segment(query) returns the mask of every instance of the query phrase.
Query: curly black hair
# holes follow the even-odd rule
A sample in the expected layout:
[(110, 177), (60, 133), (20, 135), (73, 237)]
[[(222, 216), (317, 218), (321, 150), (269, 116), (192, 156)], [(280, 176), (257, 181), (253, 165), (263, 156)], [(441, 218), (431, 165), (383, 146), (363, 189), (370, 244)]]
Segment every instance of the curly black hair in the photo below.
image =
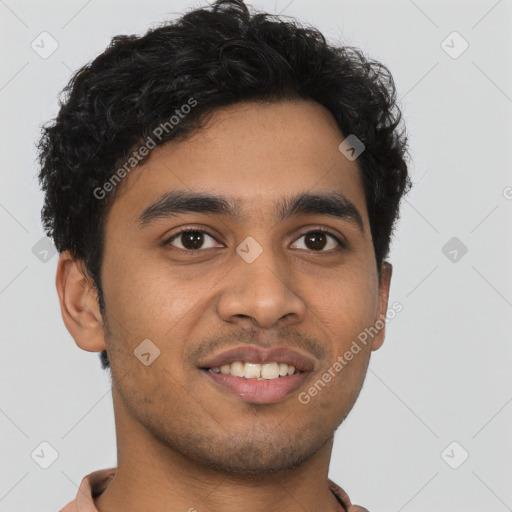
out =
[[(151, 134), (193, 99), (195, 106), (171, 129), (167, 130), (154, 142), (158, 145), (172, 139), (184, 139), (187, 134), (201, 127), (215, 109), (242, 101), (273, 102), (290, 99), (315, 100), (331, 112), (344, 136), (354, 134), (366, 147), (357, 160), (361, 170), (378, 272), (388, 253), (401, 198), (411, 187), (407, 164), (407, 138), (392, 76), (386, 66), (368, 58), (358, 48), (329, 43), (317, 29), (299, 23), (292, 18), (250, 11), (242, 0), (217, 0), (213, 5), (187, 12), (178, 19), (148, 30), (144, 36), (116, 35), (103, 53), (75, 73), (59, 97), (59, 112), (55, 119), (43, 126), (41, 138), (37, 145), (40, 167), (39, 180), (46, 197), (41, 214), (45, 230), (59, 252), (67, 250), (84, 264), (98, 295), (101, 314), (105, 313), (100, 274), (104, 241), (104, 222), (116, 194), (116, 188), (107, 186), (113, 174)], [(110, 367), (107, 352), (99, 354), (103, 369)], [(142, 164), (150, 153), (136, 161)]]

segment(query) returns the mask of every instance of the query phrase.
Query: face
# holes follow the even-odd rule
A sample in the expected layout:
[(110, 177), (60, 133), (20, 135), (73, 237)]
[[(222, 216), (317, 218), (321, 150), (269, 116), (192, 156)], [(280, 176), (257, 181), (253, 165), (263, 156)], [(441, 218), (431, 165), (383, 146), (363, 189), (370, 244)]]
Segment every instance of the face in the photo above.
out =
[[(349, 161), (337, 148), (344, 138), (330, 113), (314, 102), (292, 101), (268, 104), (244, 103), (217, 111), (203, 129), (184, 141), (157, 146), (148, 162), (126, 176), (106, 220), (102, 281), (106, 310), (105, 340), (121, 412), (116, 411), (116, 421), (137, 422), (161, 444), (205, 466), (231, 472), (266, 472), (296, 466), (310, 457), (329, 441), (352, 407), (362, 386), (371, 352), (382, 344), (383, 331), (366, 343), (340, 371), (333, 370), (336, 361), (348, 351), (361, 332), (374, 325), (387, 306), (390, 272), (385, 271), (379, 285), (363, 187), (357, 161)], [(247, 389), (232, 389), (227, 381), (242, 378), (211, 376), (205, 367), (218, 355), (235, 347), (286, 348), (295, 352), (307, 368), (288, 388), (253, 379)], [(196, 211), (177, 211), (155, 206), (164, 194), (176, 192), (222, 196), (230, 207), (238, 203), (237, 213), (203, 211), (196, 200)], [(345, 197), (345, 206), (339, 215), (329, 215), (321, 208), (297, 208), (291, 216), (284, 206), (298, 194)], [(150, 365), (145, 365), (133, 352), (143, 348)], [(313, 396), (307, 392), (320, 378), (324, 383)], [(278, 364), (290, 356), (274, 356)], [(264, 392), (255, 391), (257, 386), (268, 386)], [(193, 232), (179, 235), (184, 228)]]

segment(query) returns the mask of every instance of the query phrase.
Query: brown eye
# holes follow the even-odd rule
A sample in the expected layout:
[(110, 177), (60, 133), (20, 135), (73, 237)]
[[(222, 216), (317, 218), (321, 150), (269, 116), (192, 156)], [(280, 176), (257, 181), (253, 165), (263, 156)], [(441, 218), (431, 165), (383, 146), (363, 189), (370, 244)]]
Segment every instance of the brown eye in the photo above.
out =
[[(335, 236), (329, 232), (321, 229), (317, 229), (303, 234), (300, 238), (304, 238), (304, 242), (306, 249), (311, 250), (317, 252), (327, 252), (327, 250), (334, 249), (337, 247), (343, 247), (343, 245), (339, 239)], [(335, 242), (334, 247), (332, 245), (325, 250), (324, 250), (329, 243), (329, 238)]]
[[(197, 251), (202, 248), (204, 249), (203, 245), (205, 242), (205, 237), (210, 238), (214, 240), (213, 236), (205, 231), (201, 230), (183, 230), (170, 238), (166, 243), (187, 251)], [(176, 239), (181, 240), (181, 247), (172, 244)], [(211, 248), (210, 246), (205, 248)]]
[[(215, 247), (216, 238), (205, 230), (193, 229), (184, 229), (174, 235), (164, 243), (188, 252), (200, 252), (201, 249), (207, 249)], [(304, 238), (305, 249), (315, 252), (327, 252), (330, 250), (344, 247), (344, 244), (340, 241), (338, 237), (326, 230), (320, 228), (303, 234), (298, 239)], [(209, 248), (204, 246), (205, 242), (211, 240)], [(175, 240), (181, 243), (178, 246), (175, 242)]]
[(318, 233), (309, 233), (305, 235), (305, 242), (306, 246), (315, 250), (320, 250), (325, 247), (327, 243), (326, 236), (324, 233)]

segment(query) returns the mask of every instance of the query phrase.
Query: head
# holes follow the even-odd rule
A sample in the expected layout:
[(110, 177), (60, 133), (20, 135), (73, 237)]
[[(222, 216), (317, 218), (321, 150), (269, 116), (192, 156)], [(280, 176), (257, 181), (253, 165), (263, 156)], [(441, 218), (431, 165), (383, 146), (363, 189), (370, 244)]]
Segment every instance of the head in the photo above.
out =
[[(291, 396), (276, 404), (253, 404), (225, 395), (206, 380), (198, 364), (222, 350), (244, 343), (267, 347), (283, 345), (305, 352), (314, 361), (313, 382), (329, 369), (361, 333), (386, 314), (392, 266), (387, 259), (401, 199), (410, 186), (406, 160), (406, 138), (390, 72), (384, 65), (369, 59), (354, 47), (330, 45), (317, 30), (269, 15), (249, 12), (240, 0), (224, 0), (148, 31), (144, 36), (117, 36), (100, 56), (73, 75), (55, 121), (44, 127), (40, 144), (40, 180), (46, 197), (42, 213), (43, 225), (60, 253), (57, 283), (64, 322), (78, 345), (85, 350), (101, 352), (102, 367), (109, 368), (123, 409), (165, 445), (209, 465), (233, 471), (270, 471), (299, 464), (327, 441), (351, 409), (362, 386), (371, 352), (383, 345), (383, 327), (307, 406)], [(147, 339), (160, 353), (148, 367), (133, 353)], [(355, 160), (339, 149), (341, 143), (352, 134), (365, 146)], [(254, 260), (244, 259), (237, 247), (249, 242)], [(170, 215), (169, 196), (174, 206), (187, 206)], [(177, 235), (184, 227), (194, 233)]]

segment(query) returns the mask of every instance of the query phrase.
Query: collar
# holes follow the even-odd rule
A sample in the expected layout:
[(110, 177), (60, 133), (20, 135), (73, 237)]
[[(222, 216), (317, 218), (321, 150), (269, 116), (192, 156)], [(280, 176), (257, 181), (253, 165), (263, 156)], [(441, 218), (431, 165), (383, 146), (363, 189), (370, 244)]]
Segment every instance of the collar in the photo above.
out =
[[(114, 477), (117, 469), (116, 467), (112, 467), (95, 471), (83, 477), (76, 498), (65, 506), (60, 512), (98, 512), (93, 500), (107, 489)], [(341, 505), (343, 512), (368, 512), (367, 509), (352, 504), (348, 494), (338, 485), (329, 479), (328, 482), (329, 488)]]

